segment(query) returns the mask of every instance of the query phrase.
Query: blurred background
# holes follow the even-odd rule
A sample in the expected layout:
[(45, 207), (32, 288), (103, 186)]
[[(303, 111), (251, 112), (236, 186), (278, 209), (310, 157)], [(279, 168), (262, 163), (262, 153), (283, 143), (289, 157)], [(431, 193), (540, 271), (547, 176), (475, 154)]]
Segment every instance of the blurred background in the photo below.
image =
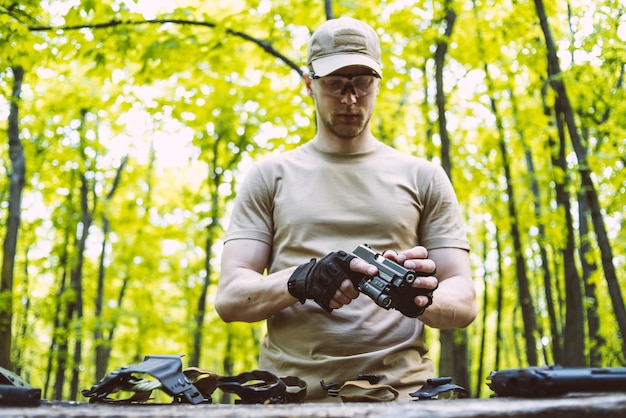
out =
[(0, 366), (14, 371), (42, 390), (42, 398), (84, 400), (79, 393), (116, 368), (141, 361), (146, 354), (184, 354), (183, 362), (228, 375), (254, 369), (264, 324), (223, 323), (213, 309), (223, 235), (237, 188), (251, 162), (269, 153), (281, 152), (308, 141), (315, 134), (313, 101), (305, 93), (302, 77), (309, 35), (321, 22), (332, 17), (349, 16), (364, 20), (377, 30), (383, 47), (384, 75), (372, 125), (375, 136), (392, 147), (441, 163), (453, 182), (467, 223), (480, 314), (468, 329), (448, 331), (427, 330), (427, 339), (440, 376), (451, 376), (478, 398), (490, 395), (484, 380), (491, 370), (532, 365), (625, 366), (626, 206), (626, 87), (626, 4), (618, 0), (473, 0), (303, 1), (299, 0), (221, 1), (0, 0), (0, 219), (3, 252), (0, 291)]

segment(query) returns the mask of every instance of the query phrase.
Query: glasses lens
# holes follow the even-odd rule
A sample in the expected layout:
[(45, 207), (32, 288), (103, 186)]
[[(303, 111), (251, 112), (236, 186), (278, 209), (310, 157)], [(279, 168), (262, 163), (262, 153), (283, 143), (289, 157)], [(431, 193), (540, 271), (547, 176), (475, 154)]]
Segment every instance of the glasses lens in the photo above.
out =
[(323, 92), (328, 95), (336, 97), (341, 97), (353, 90), (357, 97), (361, 97), (373, 92), (375, 85), (375, 76), (371, 75), (360, 75), (356, 76), (330, 76), (322, 77), (319, 79)]
[(362, 92), (365, 94), (370, 93), (374, 85), (374, 76), (368, 75), (363, 75), (361, 76), (353, 77), (352, 84), (357, 92)]

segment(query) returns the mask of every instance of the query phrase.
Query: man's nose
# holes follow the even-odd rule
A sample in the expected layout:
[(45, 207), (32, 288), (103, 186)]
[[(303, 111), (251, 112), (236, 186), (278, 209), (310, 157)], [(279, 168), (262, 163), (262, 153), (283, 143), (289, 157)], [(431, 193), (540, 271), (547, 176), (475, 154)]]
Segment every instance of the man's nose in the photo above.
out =
[(350, 82), (348, 82), (341, 91), (342, 101), (343, 102), (353, 103), (356, 102), (359, 97), (356, 91)]
[(342, 89), (340, 94), (343, 96), (347, 93), (352, 92), (352, 93), (357, 99), (359, 96), (351, 82), (347, 82)]

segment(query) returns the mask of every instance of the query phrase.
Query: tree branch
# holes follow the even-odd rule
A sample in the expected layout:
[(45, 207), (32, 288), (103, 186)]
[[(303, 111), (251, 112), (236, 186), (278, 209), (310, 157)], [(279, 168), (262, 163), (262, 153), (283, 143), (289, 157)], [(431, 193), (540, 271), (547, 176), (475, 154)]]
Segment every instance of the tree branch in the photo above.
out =
[[(216, 23), (179, 19), (147, 19), (149, 20), (131, 21), (113, 20), (101, 23), (72, 25), (56, 27), (48, 25), (32, 26), (28, 27), (31, 32), (62, 31), (67, 31), (85, 29), (102, 29), (125, 25), (162, 24), (169, 24), (198, 26), (212, 28), (218, 27)], [(293, 61), (274, 48), (270, 42), (252, 36), (244, 32), (238, 31), (231, 29), (227, 29), (226, 34), (237, 37), (254, 43), (266, 52), (282, 61), (295, 71), (302, 77), (303, 73), (302, 69)]]

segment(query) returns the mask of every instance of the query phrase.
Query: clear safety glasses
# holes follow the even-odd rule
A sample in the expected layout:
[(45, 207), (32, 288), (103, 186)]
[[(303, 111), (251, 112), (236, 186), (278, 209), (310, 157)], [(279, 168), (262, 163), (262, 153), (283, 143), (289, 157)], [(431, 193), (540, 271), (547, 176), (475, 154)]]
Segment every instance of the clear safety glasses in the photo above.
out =
[(345, 94), (351, 90), (355, 95), (358, 98), (365, 96), (372, 93), (376, 90), (377, 86), (375, 79), (379, 78), (376, 74), (354, 75), (330, 75), (321, 77), (310, 71), (309, 76), (313, 79), (318, 81), (322, 93), (326, 95), (338, 98), (342, 98)]

